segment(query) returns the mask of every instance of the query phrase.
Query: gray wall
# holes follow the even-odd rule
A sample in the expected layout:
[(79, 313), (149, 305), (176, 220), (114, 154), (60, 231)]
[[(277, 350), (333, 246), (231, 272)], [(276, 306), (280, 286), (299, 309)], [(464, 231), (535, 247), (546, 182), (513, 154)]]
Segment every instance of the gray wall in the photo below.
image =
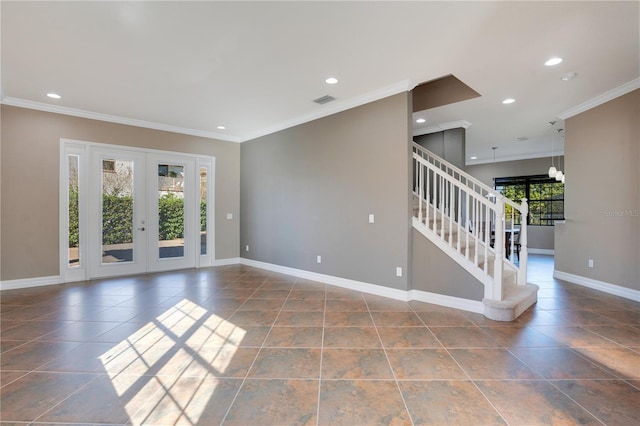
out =
[(425, 135), (416, 136), (413, 138), (415, 142), (459, 168), (464, 170), (465, 166), (465, 129), (461, 128), (458, 128)]
[[(412, 288), (418, 290), (473, 300), (481, 301), (484, 295), (484, 286), (446, 254), (416, 230), (412, 232)], [(457, 128), (425, 135), (416, 136), (412, 139), (418, 144), (461, 169), (465, 169), (465, 129)]]
[[(556, 270), (640, 291), (640, 119), (640, 89), (565, 120), (566, 189), (565, 202), (566, 224), (557, 226), (556, 237)], [(588, 268), (588, 259), (594, 259), (594, 268)]]
[(484, 287), (481, 283), (434, 244), (417, 231), (413, 229), (413, 264), (412, 285), (413, 289), (472, 300), (481, 301), (484, 296)]
[(2, 203), (0, 212), (1, 234), (1, 257), (0, 280), (6, 280), (59, 275), (59, 151), (61, 138), (205, 155), (216, 157), (215, 194), (216, 219), (215, 223), (216, 259), (235, 258), (239, 256), (239, 220), (226, 220), (226, 213), (232, 213), (236, 219), (239, 212), (240, 144), (62, 115), (2, 105), (1, 152), (1, 191)]
[[(409, 177), (410, 159), (408, 146), (410, 125), (410, 94), (404, 93), (243, 143), (241, 150), (241, 256), (255, 260), (404, 290), (408, 289), (408, 265), (411, 224), (409, 207), (410, 201)], [(396, 267), (403, 267), (403, 277), (395, 277)], [(375, 224), (368, 224), (368, 214), (375, 214)], [(318, 255), (322, 256), (322, 264), (315, 263)]]
[[(494, 186), (493, 179), (497, 177), (509, 177), (547, 174), (551, 163), (551, 157), (541, 158), (523, 160), (500, 162), (466, 166), (465, 170), (477, 179), (492, 187)], [(549, 250), (554, 250), (554, 226), (528, 226), (528, 248), (532, 249)], [(554, 157), (554, 163), (564, 165), (564, 157)]]

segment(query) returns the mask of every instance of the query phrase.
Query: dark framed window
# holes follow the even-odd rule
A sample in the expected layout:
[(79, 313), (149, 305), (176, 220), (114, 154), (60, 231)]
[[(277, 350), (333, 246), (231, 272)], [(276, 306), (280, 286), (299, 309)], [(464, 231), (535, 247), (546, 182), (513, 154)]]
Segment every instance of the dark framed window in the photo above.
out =
[(115, 173), (116, 172), (115, 167), (115, 160), (108, 160), (104, 159), (103, 162), (103, 172)]
[[(536, 175), (534, 176), (508, 177), (496, 178), (494, 182), (494, 188), (504, 196), (516, 202), (520, 203), (522, 198), (527, 198), (529, 206), (528, 225), (553, 226), (555, 220), (564, 220), (564, 184), (546, 175)], [(506, 215), (510, 215), (509, 210)]]

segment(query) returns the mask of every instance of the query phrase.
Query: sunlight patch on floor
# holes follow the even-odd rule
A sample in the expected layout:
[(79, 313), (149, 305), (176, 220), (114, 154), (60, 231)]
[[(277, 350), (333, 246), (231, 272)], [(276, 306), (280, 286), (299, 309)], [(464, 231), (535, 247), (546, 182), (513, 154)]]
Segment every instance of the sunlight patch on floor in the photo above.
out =
[(626, 348), (618, 347), (581, 347), (572, 349), (581, 355), (591, 362), (606, 370), (612, 372), (618, 376), (627, 379), (640, 379), (640, 354), (632, 351)]
[(142, 327), (99, 357), (118, 396), (122, 399), (128, 415), (134, 424), (151, 423), (155, 420), (169, 423), (196, 424), (214, 393), (219, 382), (218, 377), (224, 374), (246, 334), (245, 330), (212, 313), (189, 300), (184, 299)]

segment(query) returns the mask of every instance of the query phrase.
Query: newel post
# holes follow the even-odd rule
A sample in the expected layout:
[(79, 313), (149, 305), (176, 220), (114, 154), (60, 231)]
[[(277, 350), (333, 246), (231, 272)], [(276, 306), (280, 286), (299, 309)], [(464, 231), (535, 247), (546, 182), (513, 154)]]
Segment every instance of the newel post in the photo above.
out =
[(527, 237), (528, 207), (528, 202), (526, 198), (522, 198), (521, 211), (520, 209), (521, 215), (520, 240), (519, 266), (517, 280), (517, 284), (523, 286), (527, 284), (527, 270), (528, 258)]
[(418, 219), (420, 223), (423, 223), (423, 202), (424, 190), (423, 186), (424, 176), (424, 168), (416, 159), (416, 163), (419, 168), (418, 179), (418, 194), (419, 210)]
[(494, 229), (495, 237), (494, 250), (495, 252), (493, 286), (492, 295), (489, 299), (498, 300), (503, 300), (503, 287), (502, 283), (503, 279), (503, 275), (504, 241), (504, 225), (505, 207), (504, 198), (500, 193), (496, 197), (496, 204), (495, 231)]

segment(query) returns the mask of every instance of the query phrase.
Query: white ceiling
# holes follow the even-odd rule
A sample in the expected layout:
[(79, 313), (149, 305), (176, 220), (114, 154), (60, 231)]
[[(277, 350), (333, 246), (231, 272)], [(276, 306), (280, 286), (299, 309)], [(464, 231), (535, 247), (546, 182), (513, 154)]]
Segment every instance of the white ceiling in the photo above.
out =
[[(480, 93), (482, 97), (414, 114), (427, 120), (413, 130), (464, 120), (471, 124), (467, 131), (467, 157), (478, 156), (477, 162), (492, 160), (494, 145), (499, 159), (550, 155), (551, 129), (546, 123), (573, 108), (620, 86), (637, 87), (640, 65), (639, 2), (237, 2), (1, 2), (1, 95), (3, 103), (95, 117), (235, 141), (243, 141), (412, 88), (419, 83), (452, 74)], [(564, 62), (554, 68), (542, 65), (551, 56), (563, 56)], [(316, 105), (312, 100), (328, 94), (338, 99), (326, 105)], [(565, 72), (576, 72), (579, 76), (570, 82), (560, 80)], [(330, 87), (323, 80), (330, 75), (339, 78), (339, 83)], [(517, 99), (513, 105), (500, 104), (506, 96)], [(63, 97), (56, 101), (44, 96), (51, 91)], [(515, 141), (518, 136), (529, 137), (525, 142)], [(555, 140), (556, 154), (563, 147)]]

